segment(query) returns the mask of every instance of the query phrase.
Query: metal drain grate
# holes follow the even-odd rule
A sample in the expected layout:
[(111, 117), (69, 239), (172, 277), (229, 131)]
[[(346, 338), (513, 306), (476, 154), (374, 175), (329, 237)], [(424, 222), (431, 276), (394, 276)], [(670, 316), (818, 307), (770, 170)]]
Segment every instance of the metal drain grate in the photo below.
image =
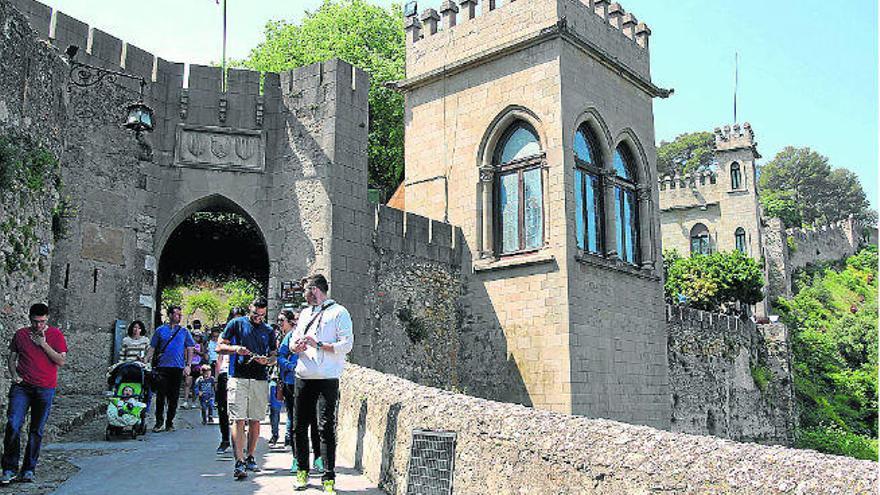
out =
[(412, 445), (408, 473), (407, 495), (451, 495), (452, 489), (456, 436), (456, 432), (444, 432), (421, 430), (413, 430)]

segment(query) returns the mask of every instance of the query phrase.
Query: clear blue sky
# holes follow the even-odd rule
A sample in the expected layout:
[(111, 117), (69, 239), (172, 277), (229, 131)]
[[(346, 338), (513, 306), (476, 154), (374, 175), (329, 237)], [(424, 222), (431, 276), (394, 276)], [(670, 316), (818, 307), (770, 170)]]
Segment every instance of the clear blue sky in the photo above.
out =
[[(656, 141), (670, 140), (680, 133), (711, 129), (733, 121), (732, 107), (734, 52), (740, 53), (738, 120), (751, 122), (766, 163), (785, 145), (808, 146), (829, 157), (832, 166), (849, 168), (857, 173), (874, 207), (878, 206), (878, 97), (877, 4), (875, 0), (850, 0), (838, 3), (816, 0), (737, 1), (715, 0), (624, 0), (621, 5), (652, 28), (651, 48), (653, 80), (658, 86), (675, 88), (675, 94), (667, 100), (655, 100)], [(221, 9), (213, 0), (43, 0), (47, 4), (171, 61), (208, 63), (220, 60)], [(316, 10), (322, 0), (229, 0), (229, 58), (243, 58), (261, 39), (264, 24), (270, 19), (300, 20), (305, 10)], [(442, 0), (422, 0), (420, 8), (437, 7)], [(377, 4), (390, 5), (390, 0), (375, 0)]]

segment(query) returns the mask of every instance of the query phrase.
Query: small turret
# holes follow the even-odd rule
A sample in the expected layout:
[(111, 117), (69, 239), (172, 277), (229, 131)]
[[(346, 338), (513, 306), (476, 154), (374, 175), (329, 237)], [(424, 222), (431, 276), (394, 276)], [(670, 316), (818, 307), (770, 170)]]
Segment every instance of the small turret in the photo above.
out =
[(746, 148), (756, 149), (757, 144), (754, 139), (754, 134), (750, 124), (747, 122), (742, 125), (734, 124), (733, 126), (727, 125), (722, 128), (715, 128), (715, 147), (716, 151), (725, 150), (730, 150)]

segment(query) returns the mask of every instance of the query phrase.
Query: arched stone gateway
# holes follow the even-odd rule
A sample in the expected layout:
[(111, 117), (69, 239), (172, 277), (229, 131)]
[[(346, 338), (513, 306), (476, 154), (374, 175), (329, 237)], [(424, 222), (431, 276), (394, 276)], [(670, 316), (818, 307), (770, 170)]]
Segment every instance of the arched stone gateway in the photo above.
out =
[(157, 274), (155, 320), (159, 320), (162, 308), (168, 302), (161, 300), (162, 290), (178, 280), (190, 280), (194, 278), (208, 278), (220, 281), (232, 278), (240, 278), (255, 282), (266, 296), (270, 274), (269, 254), (266, 238), (259, 224), (245, 209), (224, 196), (212, 194), (191, 203), (180, 209), (157, 235), (157, 247), (158, 259)]
[[(191, 66), (185, 88), (183, 64), (170, 63), (31, 0), (14, 2), (34, 30), (26, 42), (44, 49), (58, 69), (54, 91), (67, 91), (65, 79), (69, 69), (60, 54), (69, 45), (80, 46), (78, 61), (147, 78), (145, 101), (155, 112), (155, 130), (139, 139), (119, 125), (119, 111), (134, 96), (125, 79), (84, 88), (72, 86), (61, 109), (65, 147), (61, 154), (64, 189), (76, 213), (65, 236), (51, 245), (48, 297), (54, 320), (67, 331), (72, 349), (90, 349), (86, 352), (72, 352), (60, 381), (64, 393), (95, 393), (103, 388), (103, 372), (112, 360), (115, 329), (134, 319), (153, 321), (158, 309), (160, 290), (172, 273), (227, 264), (256, 274), (274, 311), (281, 303), (281, 284), (319, 271), (327, 275), (341, 300), (363, 298), (369, 251), (364, 248), (374, 224), (367, 200), (367, 97), (369, 82), (366, 73), (336, 59), (280, 74), (231, 69), (226, 75), (226, 89), (221, 89), (221, 71), (218, 67)], [(189, 242), (199, 212), (224, 212), (240, 215), (254, 239), (226, 238), (202, 254)], [(20, 100), (21, 90), (0, 92), (0, 101)], [(364, 318), (363, 303), (351, 302), (352, 315)], [(36, 41), (51, 34), (52, 47)]]

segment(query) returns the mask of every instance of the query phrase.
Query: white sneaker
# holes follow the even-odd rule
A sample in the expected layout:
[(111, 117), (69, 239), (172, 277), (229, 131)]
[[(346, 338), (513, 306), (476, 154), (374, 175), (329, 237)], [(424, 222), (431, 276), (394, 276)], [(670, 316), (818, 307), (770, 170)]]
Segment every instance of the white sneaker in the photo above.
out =
[(181, 408), (184, 409), (188, 409), (189, 407), (189, 403), (187, 401), (183, 401), (181, 405)]

